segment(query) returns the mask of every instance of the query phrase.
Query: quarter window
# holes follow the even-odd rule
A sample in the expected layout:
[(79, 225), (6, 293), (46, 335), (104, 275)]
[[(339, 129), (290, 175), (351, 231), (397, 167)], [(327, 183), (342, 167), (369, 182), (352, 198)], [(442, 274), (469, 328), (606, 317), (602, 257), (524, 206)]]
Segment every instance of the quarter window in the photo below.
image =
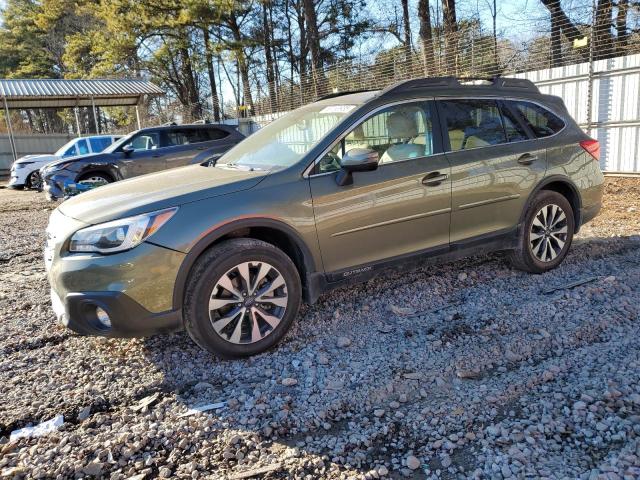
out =
[(529, 126), (537, 137), (546, 137), (554, 134), (560, 131), (564, 126), (564, 122), (556, 115), (544, 108), (534, 103), (523, 101), (514, 101), (513, 104), (515, 108), (523, 117), (525, 121)]
[(205, 139), (204, 141), (214, 140), (218, 140), (226, 137), (230, 134), (224, 130), (217, 128), (209, 128), (201, 130)]
[(457, 100), (439, 101), (446, 118), (447, 129), (451, 151), (457, 151), (491, 145), (506, 143), (507, 139), (500, 112), (496, 101), (490, 100), (468, 100)]
[(357, 148), (373, 149), (379, 153), (380, 165), (405, 160), (427, 156), (433, 154), (433, 134), (430, 110), (425, 102), (395, 105), (387, 108), (360, 124), (334, 145), (330, 151), (321, 160), (317, 166), (316, 173), (324, 173), (339, 170), (342, 157), (351, 150)]

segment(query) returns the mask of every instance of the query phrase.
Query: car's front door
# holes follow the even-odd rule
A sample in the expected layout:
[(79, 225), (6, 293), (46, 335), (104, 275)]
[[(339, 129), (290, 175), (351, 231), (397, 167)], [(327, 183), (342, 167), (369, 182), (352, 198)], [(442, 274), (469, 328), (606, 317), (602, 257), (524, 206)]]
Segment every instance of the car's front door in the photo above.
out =
[(532, 134), (503, 102), (495, 99), (445, 99), (437, 101), (443, 126), (445, 146), (451, 166), (452, 193), (451, 238), (452, 244), (479, 237), (512, 233), (518, 222), (529, 193), (544, 176), (546, 168), (546, 153), (544, 147), (532, 139)]
[(131, 138), (131, 140), (122, 146), (121, 149), (130, 147), (134, 150), (127, 154), (122, 153), (123, 157), (122, 162), (124, 166), (124, 177), (128, 178), (145, 174), (164, 169), (166, 164), (166, 148), (161, 145), (160, 131), (151, 131), (145, 130)]
[[(422, 101), (389, 106), (372, 114), (332, 146), (316, 166), (309, 178), (318, 237), (325, 271), (336, 279), (374, 268), (376, 263), (398, 259), (420, 251), (448, 249), (451, 193), (449, 163), (442, 151), (438, 134), (434, 134), (436, 112), (433, 102)], [(376, 150), (381, 158), (376, 171), (353, 173), (353, 184), (341, 186), (335, 182), (342, 156), (352, 148), (368, 148)]]

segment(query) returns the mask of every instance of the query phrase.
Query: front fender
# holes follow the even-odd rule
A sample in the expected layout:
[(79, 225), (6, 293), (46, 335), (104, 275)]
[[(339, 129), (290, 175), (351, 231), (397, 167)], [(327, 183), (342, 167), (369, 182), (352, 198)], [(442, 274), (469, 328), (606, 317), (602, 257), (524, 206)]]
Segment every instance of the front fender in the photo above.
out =
[(87, 174), (101, 172), (107, 173), (109, 175), (115, 180), (113, 181), (119, 181), (125, 178), (119, 165), (113, 163), (103, 162), (91, 162), (84, 165), (77, 171), (75, 181), (78, 181), (78, 179)]

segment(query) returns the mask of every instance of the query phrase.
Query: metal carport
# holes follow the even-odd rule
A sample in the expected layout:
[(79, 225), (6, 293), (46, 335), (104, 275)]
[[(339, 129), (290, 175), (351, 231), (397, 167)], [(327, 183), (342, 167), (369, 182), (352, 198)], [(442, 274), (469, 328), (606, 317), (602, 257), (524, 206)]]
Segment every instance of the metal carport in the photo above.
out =
[(92, 107), (96, 130), (98, 126), (96, 106), (135, 106), (137, 124), (140, 129), (140, 119), (138, 106), (144, 96), (153, 96), (164, 95), (163, 91), (156, 85), (148, 81), (139, 79), (102, 79), (80, 80), (52, 79), (5, 79), (0, 81), (0, 95), (2, 99), (13, 157), (17, 160), (17, 151), (9, 114), (9, 109), (46, 108), (73, 108), (75, 113), (76, 129), (79, 136), (80, 131), (77, 107)]

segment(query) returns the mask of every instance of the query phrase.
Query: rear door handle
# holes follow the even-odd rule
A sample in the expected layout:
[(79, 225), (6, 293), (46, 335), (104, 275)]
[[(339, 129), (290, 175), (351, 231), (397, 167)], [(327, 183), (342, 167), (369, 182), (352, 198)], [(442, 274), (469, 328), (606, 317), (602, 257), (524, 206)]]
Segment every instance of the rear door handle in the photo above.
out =
[(439, 172), (431, 172), (422, 179), (422, 183), (426, 186), (437, 186), (439, 185), (448, 178), (448, 174), (442, 174)]
[(152, 158), (159, 158), (163, 156), (162, 154), (156, 154), (152, 155)]
[(538, 159), (538, 157), (534, 155), (529, 153), (525, 153), (519, 157), (517, 161), (521, 164), (524, 165), (529, 165), (531, 164)]

